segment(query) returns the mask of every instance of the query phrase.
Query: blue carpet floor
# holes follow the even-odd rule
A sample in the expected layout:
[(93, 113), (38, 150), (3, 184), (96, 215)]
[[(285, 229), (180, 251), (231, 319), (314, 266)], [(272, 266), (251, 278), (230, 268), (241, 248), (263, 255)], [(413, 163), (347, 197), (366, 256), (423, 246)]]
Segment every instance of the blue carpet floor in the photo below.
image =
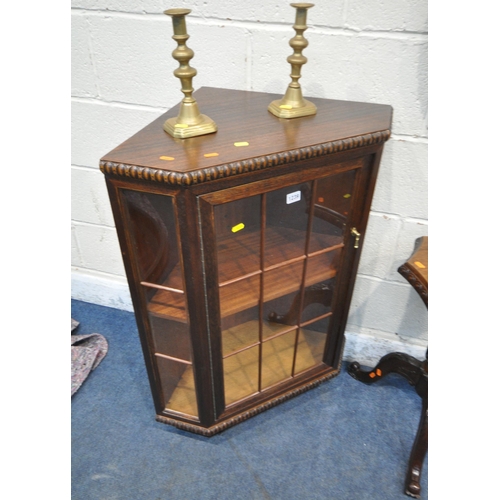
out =
[[(368, 386), (354, 380), (346, 372), (346, 362), (340, 375), (314, 389), (210, 438), (195, 435), (155, 421), (155, 414), (133, 313), (72, 300), (72, 317), (81, 323), (75, 334), (101, 333), (109, 343), (109, 353), (72, 398), (72, 500), (315, 500), (403, 500), (409, 498), (403, 492), (407, 463), (420, 416), (421, 402), (413, 387), (398, 375), (390, 375), (374, 385)], [(422, 500), (428, 499), (427, 464), (426, 458), (422, 480)]]

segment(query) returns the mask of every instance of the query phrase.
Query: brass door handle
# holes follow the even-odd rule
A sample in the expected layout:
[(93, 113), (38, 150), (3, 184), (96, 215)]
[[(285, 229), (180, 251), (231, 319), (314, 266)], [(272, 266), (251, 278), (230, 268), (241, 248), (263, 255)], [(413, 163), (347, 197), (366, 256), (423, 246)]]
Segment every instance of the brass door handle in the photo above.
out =
[(354, 248), (359, 248), (359, 242), (361, 235), (354, 226), (351, 230), (351, 235), (355, 236)]

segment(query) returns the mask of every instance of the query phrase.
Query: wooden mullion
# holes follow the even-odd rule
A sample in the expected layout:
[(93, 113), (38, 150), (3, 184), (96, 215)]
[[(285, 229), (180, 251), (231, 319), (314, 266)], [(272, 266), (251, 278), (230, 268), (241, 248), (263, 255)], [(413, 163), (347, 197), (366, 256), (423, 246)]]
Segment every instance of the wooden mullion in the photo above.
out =
[[(306, 258), (304, 262), (302, 280), (300, 290), (299, 311), (297, 319), (297, 328), (296, 332), (292, 368), (292, 378), (295, 374), (295, 368), (300, 328), (304, 298), (306, 281), (308, 262), (309, 258)], [(307, 229), (305, 247), (305, 254), (307, 257), (308, 253), (312, 229), (312, 223), (314, 212), (314, 204), (316, 193), (316, 180), (312, 181), (312, 186)]]
[(263, 269), (264, 271), (265, 253), (265, 239), (267, 219), (266, 215), (267, 205), (267, 197), (265, 192), (261, 196), (261, 228), (260, 251), (260, 268), (261, 272), (260, 281), (259, 310), (259, 357), (258, 380), (258, 391), (261, 392), (262, 388), (262, 363), (263, 347), (262, 343), (263, 335), (263, 329), (264, 291), (265, 279)]

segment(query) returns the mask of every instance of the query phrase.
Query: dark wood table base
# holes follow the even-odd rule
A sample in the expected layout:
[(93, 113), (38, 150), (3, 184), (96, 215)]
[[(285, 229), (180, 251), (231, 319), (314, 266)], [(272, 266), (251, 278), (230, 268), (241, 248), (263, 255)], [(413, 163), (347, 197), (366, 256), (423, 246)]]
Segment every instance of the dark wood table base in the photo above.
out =
[(420, 480), (423, 463), (427, 452), (428, 444), (428, 360), (420, 361), (405, 353), (394, 352), (383, 356), (375, 368), (367, 371), (362, 370), (358, 362), (351, 363), (348, 368), (348, 372), (353, 378), (366, 384), (373, 384), (390, 373), (396, 373), (404, 377), (415, 388), (417, 393), (422, 399), (422, 408), (419, 426), (413, 445), (410, 457), (405, 484), (405, 494), (416, 498), (420, 498)]
[[(415, 388), (417, 393), (422, 398), (422, 408), (419, 426), (410, 456), (405, 483), (405, 494), (416, 498), (420, 498), (420, 482), (422, 467), (428, 448), (428, 352), (424, 361), (420, 361), (410, 355), (398, 352), (393, 352), (382, 357), (374, 369), (367, 371), (362, 371), (358, 362), (351, 363), (348, 368), (348, 373), (354, 378), (366, 384), (374, 383), (390, 373), (396, 373), (404, 377)], [(428, 306), (428, 236), (416, 238), (414, 251), (408, 260), (398, 268), (398, 272), (405, 278), (419, 295), (427, 308)]]

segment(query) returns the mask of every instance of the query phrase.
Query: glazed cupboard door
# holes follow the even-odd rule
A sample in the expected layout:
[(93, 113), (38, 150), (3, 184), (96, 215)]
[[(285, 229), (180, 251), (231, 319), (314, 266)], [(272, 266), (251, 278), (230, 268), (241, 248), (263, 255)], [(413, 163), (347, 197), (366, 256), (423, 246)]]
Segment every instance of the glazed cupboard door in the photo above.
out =
[(296, 174), (200, 196), (199, 201), (207, 275), (217, 285), (211, 312), (219, 314), (222, 366), (222, 387), (225, 408), (270, 391), (279, 390), (279, 385), (325, 367), (325, 352), (333, 314), (332, 303), (336, 287), (336, 278), (344, 260), (346, 243), (351, 239), (350, 232), (356, 187), (359, 183), (362, 160), (357, 160), (339, 173), (323, 174), (298, 183)]
[(189, 420), (199, 420), (193, 369), (192, 350), (186, 301), (182, 256), (180, 245), (176, 201), (175, 197), (167, 195), (128, 189), (117, 189), (124, 229), (123, 233), (125, 240), (121, 244), (128, 256), (129, 269), (127, 271), (133, 275), (131, 289), (135, 290), (135, 299), (140, 303), (134, 308), (142, 314), (139, 327), (143, 329), (141, 340), (146, 343), (145, 354), (156, 403), (162, 413), (180, 416)]

